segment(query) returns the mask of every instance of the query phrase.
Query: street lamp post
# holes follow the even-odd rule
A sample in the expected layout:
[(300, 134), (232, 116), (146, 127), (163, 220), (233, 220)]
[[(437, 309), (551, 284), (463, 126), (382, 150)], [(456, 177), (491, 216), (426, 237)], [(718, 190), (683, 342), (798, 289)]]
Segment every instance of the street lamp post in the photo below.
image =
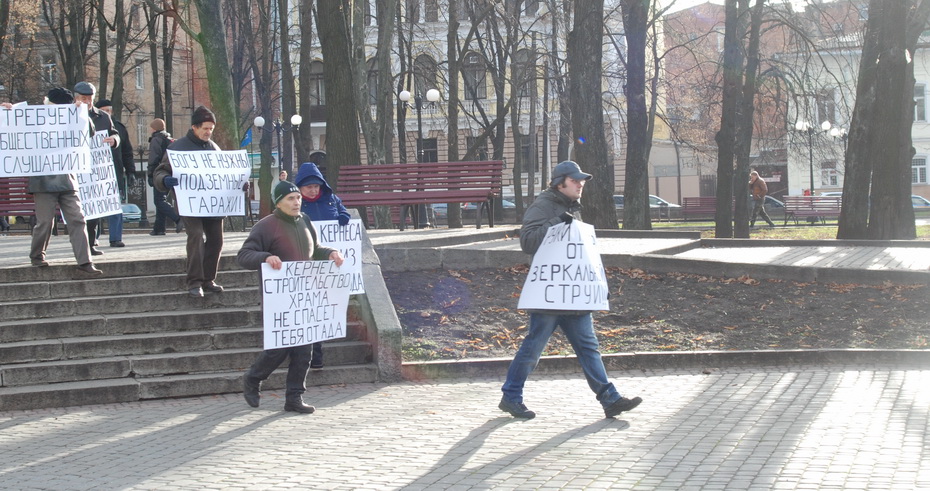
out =
[[(302, 121), (302, 117), (298, 114), (296, 114), (291, 116), (289, 124), (285, 123), (278, 119), (274, 119), (271, 123), (272, 129), (277, 135), (278, 172), (280, 173), (283, 168), (282, 145), (282, 141), (283, 133), (289, 132), (298, 129)], [(264, 132), (264, 127), (266, 123), (265, 119), (261, 116), (257, 116), (254, 121), (255, 126)]]
[[(404, 90), (398, 94), (399, 99), (407, 106), (416, 110), (417, 116), (417, 162), (422, 163), (424, 159), (423, 145), (422, 112), (424, 105), (423, 97), (418, 92), (414, 97), (414, 104), (410, 105), (411, 92)], [(415, 219), (414, 228), (420, 228), (429, 227), (430, 225), (426, 211), (425, 204), (420, 204), (417, 209), (417, 216)], [(436, 89), (429, 89), (426, 93), (426, 101), (431, 105), (438, 101), (440, 97), (440, 92)], [(405, 216), (402, 210), (401, 219), (403, 222)]]
[[(813, 196), (815, 187), (814, 180), (814, 167), (813, 144), (813, 136), (817, 133), (817, 129), (809, 122), (805, 120), (800, 120), (796, 122), (795, 128), (797, 132), (808, 135), (809, 152), (810, 190), (810, 195)], [(828, 121), (824, 121), (821, 125), (822, 132), (826, 132), (830, 131), (832, 124)]]

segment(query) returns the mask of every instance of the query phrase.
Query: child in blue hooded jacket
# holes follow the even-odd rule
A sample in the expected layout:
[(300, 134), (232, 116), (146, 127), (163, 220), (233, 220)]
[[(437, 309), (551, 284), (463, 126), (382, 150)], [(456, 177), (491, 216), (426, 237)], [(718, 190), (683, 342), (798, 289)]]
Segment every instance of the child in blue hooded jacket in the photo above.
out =
[[(350, 215), (339, 197), (335, 195), (323, 176), (317, 165), (311, 162), (301, 164), (294, 181), (300, 189), (302, 200), (301, 211), (307, 221), (308, 227), (312, 227), (311, 222), (327, 220), (337, 220), (340, 226), (346, 226), (350, 219)], [(315, 369), (323, 369), (323, 362), (322, 343), (313, 343), (312, 348), (312, 356), (310, 368)]]

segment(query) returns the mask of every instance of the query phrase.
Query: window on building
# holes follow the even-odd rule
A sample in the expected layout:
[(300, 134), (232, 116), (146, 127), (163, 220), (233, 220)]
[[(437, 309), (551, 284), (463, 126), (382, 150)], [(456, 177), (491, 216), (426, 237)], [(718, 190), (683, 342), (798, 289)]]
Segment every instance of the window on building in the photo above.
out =
[(43, 58), (42, 67), (42, 71), (43, 77), (45, 82), (51, 85), (58, 85), (58, 77), (57, 66), (55, 62), (55, 58), (52, 56), (48, 56)]
[(469, 52), (464, 59), (464, 69), (463, 73), (465, 96), (465, 100), (478, 100), (487, 98), (486, 75), (485, 65), (480, 55), (474, 52)]
[(839, 177), (836, 168), (836, 161), (826, 161), (821, 163), (821, 186), (835, 187), (839, 185)]
[(836, 115), (835, 89), (824, 89), (816, 96), (817, 118), (818, 125), (826, 121), (828, 121), (834, 124), (837, 122)]
[(524, 0), (524, 7), (523, 12), (525, 17), (535, 17), (538, 11), (539, 5), (539, 0)]
[(323, 73), (323, 63), (319, 61), (315, 61), (311, 63), (310, 72), (310, 86), (308, 87), (311, 104), (321, 106), (325, 106), (325, 95)]
[(438, 162), (438, 142), (436, 138), (424, 138), (421, 143), (422, 155), (422, 162)]
[(928, 184), (927, 160), (926, 156), (912, 159), (912, 184)]
[(378, 71), (375, 64), (375, 60), (371, 59), (368, 63), (367, 82), (369, 105), (376, 105), (378, 102)]
[(927, 122), (926, 111), (926, 85), (924, 84), (916, 83), (914, 89), (914, 100), (915, 104), (914, 111), (914, 121), (923, 122)]
[(137, 89), (145, 89), (145, 77), (144, 62), (141, 60), (136, 60), (136, 64), (134, 69), (135, 75), (135, 84)]
[(475, 159), (481, 161), (489, 160), (488, 159), (487, 142), (486, 138), (471, 136), (466, 137), (467, 150), (477, 146)]
[(533, 68), (531, 56), (531, 51), (523, 49), (518, 51), (515, 56), (514, 63), (512, 64), (513, 76), (513, 81), (518, 97), (529, 97), (533, 84), (532, 72)]
[(408, 23), (412, 24), (416, 24), (420, 22), (420, 4), (421, 0), (406, 0), (406, 19)]
[(426, 0), (425, 5), (425, 18), (426, 22), (439, 22), (439, 0)]
[[(147, 145), (144, 145), (148, 140), (149, 135), (148, 130), (148, 126), (145, 121), (140, 120), (136, 124), (136, 132), (137, 134), (136, 139), (140, 148), (147, 148)], [(144, 161), (145, 157), (139, 157)], [(145, 154), (139, 154), (142, 155), (147, 155), (147, 151)]]
[(414, 92), (425, 96), (426, 92), (431, 89), (438, 89), (437, 81), (438, 75), (437, 68), (437, 64), (431, 56), (425, 54), (421, 54), (414, 60)]

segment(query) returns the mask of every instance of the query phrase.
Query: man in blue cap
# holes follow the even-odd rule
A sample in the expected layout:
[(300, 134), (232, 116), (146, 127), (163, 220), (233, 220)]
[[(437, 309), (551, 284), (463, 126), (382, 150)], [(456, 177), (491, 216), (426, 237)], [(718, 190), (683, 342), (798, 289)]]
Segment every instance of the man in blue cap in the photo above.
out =
[[(593, 320), (591, 311), (545, 310), (530, 310), (530, 323), (528, 331), (509, 368), (506, 380), (502, 387), (503, 394), (499, 408), (517, 418), (530, 419), (537, 415), (523, 404), (523, 388), (528, 377), (537, 365), (542, 352), (556, 328), (560, 327), (572, 346), (589, 386), (604, 409), (606, 417), (611, 418), (634, 408), (643, 401), (638, 397), (630, 399), (621, 396), (608, 378), (598, 347), (598, 342), (593, 326)], [(580, 199), (586, 182), (592, 175), (582, 172), (578, 164), (572, 161), (564, 161), (554, 168), (549, 188), (541, 193), (525, 213), (520, 233), (521, 250), (531, 255), (536, 253), (550, 227), (582, 218)]]

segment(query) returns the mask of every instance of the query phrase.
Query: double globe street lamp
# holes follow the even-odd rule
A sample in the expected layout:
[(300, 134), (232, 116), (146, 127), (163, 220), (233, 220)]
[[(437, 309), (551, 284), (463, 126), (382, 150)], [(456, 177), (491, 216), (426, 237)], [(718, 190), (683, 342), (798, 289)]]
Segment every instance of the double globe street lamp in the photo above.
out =
[[(417, 156), (416, 161), (421, 164), (424, 159), (423, 143), (422, 116), (422, 110), (424, 106), (424, 101), (422, 96), (418, 93), (414, 96), (410, 91), (404, 90), (398, 94), (398, 99), (408, 107), (415, 109), (417, 116)], [(425, 205), (418, 205), (417, 212), (418, 217), (415, 220), (415, 228), (422, 228), (430, 226), (426, 211)], [(426, 93), (426, 101), (430, 106), (440, 100), (440, 92), (436, 89), (429, 89)], [(402, 210), (401, 217), (402, 222), (405, 218), (405, 210)], [(411, 97), (413, 97), (414, 103), (410, 104)]]
[[(283, 170), (282, 143), (282, 137), (284, 133), (298, 129), (302, 121), (302, 117), (298, 113), (291, 116), (289, 125), (278, 119), (274, 119), (271, 123), (272, 129), (277, 135), (278, 171)], [(254, 120), (254, 125), (263, 131), (266, 123), (265, 118), (261, 116), (257, 116)]]

